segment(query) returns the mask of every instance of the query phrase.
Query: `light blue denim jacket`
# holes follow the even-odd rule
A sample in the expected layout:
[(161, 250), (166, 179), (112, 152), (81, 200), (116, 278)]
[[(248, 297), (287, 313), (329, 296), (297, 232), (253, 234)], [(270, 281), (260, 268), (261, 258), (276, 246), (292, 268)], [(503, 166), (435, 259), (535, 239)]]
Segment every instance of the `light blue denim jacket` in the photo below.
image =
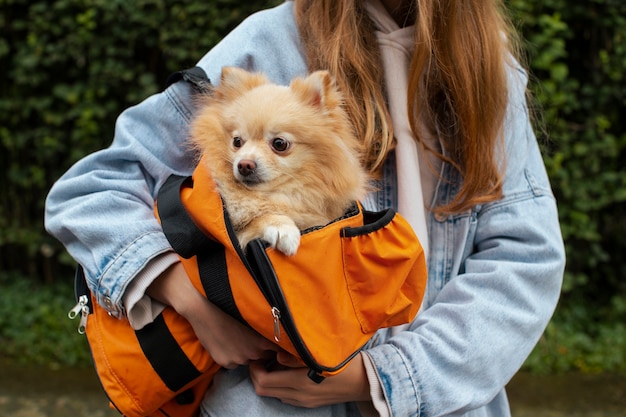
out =
[[(503, 199), (448, 218), (428, 215), (430, 255), (428, 261), (429, 281), (422, 311), (408, 330), (392, 337), (390, 330), (381, 330), (366, 353), (372, 359), (393, 416), (486, 416), (501, 417), (509, 415), (504, 387), (524, 362), (546, 327), (558, 299), (564, 266), (564, 253), (556, 206), (525, 104), (526, 77), (521, 69), (510, 69), (510, 100), (505, 127), (506, 147), (506, 170)], [(85, 268), (89, 285), (103, 305), (116, 317), (125, 314), (121, 299), (126, 287), (151, 258), (172, 251), (151, 211), (157, 191), (170, 174), (190, 175), (194, 161), (184, 144), (193, 109), (192, 88), (185, 83), (178, 83), (122, 113), (117, 121), (114, 141), (109, 148), (87, 156), (72, 167), (51, 189), (46, 206), (46, 228), (66, 246), (72, 256)], [(286, 84), (294, 77), (308, 72), (296, 29), (291, 1), (280, 6), (251, 16), (198, 62), (214, 82), (219, 81), (222, 66), (238, 66), (267, 74), (274, 82)], [(233, 395), (208, 396), (207, 402), (222, 415), (231, 407), (232, 415), (280, 415), (280, 404), (254, 399), (247, 401), (233, 391)], [(442, 179), (437, 187), (433, 206), (452, 199), (459, 178), (448, 164), (442, 164)], [(307, 411), (306, 415), (351, 415), (357, 409), (349, 405)], [(383, 190), (392, 190), (378, 200), (381, 206), (393, 201), (394, 175), (387, 175)], [(285, 415), (293, 415), (293, 410), (286, 408)]]

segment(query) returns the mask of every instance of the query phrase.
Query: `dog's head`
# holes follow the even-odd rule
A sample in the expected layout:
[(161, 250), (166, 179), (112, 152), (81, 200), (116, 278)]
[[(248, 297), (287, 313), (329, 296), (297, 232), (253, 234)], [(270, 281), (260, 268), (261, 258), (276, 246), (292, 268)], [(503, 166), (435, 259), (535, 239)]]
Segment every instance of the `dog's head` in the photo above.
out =
[(228, 180), (223, 176), (230, 175), (230, 179), (249, 189), (272, 190), (294, 183), (298, 186), (322, 183), (331, 188), (344, 187), (350, 181), (346, 177), (355, 176), (355, 170), (359, 170), (361, 145), (354, 137), (351, 125), (342, 107), (342, 97), (329, 73), (325, 71), (315, 72), (305, 78), (295, 78), (288, 87), (270, 83), (265, 76), (248, 72), (237, 68), (228, 67), (223, 69), (221, 81), (206, 106), (194, 123), (192, 135), (196, 144), (207, 158), (217, 182)]

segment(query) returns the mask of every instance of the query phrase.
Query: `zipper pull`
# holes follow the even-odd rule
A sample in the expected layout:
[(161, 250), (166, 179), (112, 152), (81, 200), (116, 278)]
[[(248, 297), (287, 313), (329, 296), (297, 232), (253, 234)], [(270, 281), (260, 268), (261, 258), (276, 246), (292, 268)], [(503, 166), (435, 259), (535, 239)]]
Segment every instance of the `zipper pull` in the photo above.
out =
[(82, 306), (86, 304), (86, 297), (85, 295), (81, 295), (77, 303), (68, 313), (68, 317), (73, 320), (80, 312), (82, 308)]
[(273, 307), (272, 306), (271, 313), (273, 317), (274, 329), (274, 339), (276, 342), (280, 342), (281, 337), (280, 326), (280, 311), (277, 307)]
[(85, 304), (81, 309), (81, 317), (78, 328), (78, 333), (81, 334), (85, 334), (86, 330), (87, 323), (87, 319), (89, 314), (89, 307)]
[(88, 314), (89, 314), (88, 299), (87, 295), (81, 295), (79, 298), (78, 303), (68, 312), (68, 316), (70, 319), (74, 319), (78, 316), (79, 312), (81, 316), (78, 328), (78, 334), (84, 334), (86, 330), (86, 325)]

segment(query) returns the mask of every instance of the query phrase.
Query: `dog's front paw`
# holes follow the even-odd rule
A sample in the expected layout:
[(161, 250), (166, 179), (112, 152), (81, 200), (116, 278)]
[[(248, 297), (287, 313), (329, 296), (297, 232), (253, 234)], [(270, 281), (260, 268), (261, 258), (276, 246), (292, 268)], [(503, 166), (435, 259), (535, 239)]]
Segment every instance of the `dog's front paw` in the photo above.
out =
[(264, 232), (264, 240), (268, 242), (270, 245), (286, 255), (291, 256), (295, 254), (298, 248), (300, 241), (300, 231), (294, 224), (281, 224), (277, 225), (272, 225), (267, 227)]

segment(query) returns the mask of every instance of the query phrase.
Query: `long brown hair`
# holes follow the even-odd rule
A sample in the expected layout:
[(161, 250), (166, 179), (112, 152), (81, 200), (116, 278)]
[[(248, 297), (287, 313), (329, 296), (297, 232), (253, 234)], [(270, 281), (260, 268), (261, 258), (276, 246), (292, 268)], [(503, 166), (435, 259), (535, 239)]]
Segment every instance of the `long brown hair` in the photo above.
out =
[[(413, 7), (415, 13), (416, 47), (410, 66), (409, 89), (407, 98), (411, 125), (415, 135), (422, 144), (422, 121), (426, 121), (426, 127), (437, 133), (442, 150), (428, 149), (457, 170), (462, 178), (459, 191), (452, 200), (437, 208), (438, 213), (456, 213), (465, 211), (474, 205), (496, 200), (502, 196), (503, 160), (502, 126), (506, 110), (508, 96), (506, 66), (508, 57), (517, 57), (515, 33), (505, 16), (502, 0), (415, 0)], [(365, 162), (374, 173), (380, 168), (386, 156), (394, 147), (393, 132), (386, 104), (382, 68), (373, 25), (366, 12), (361, 0), (295, 0), (296, 19), (311, 70), (328, 69), (336, 78), (346, 97), (346, 105), (356, 131), (368, 151)]]

